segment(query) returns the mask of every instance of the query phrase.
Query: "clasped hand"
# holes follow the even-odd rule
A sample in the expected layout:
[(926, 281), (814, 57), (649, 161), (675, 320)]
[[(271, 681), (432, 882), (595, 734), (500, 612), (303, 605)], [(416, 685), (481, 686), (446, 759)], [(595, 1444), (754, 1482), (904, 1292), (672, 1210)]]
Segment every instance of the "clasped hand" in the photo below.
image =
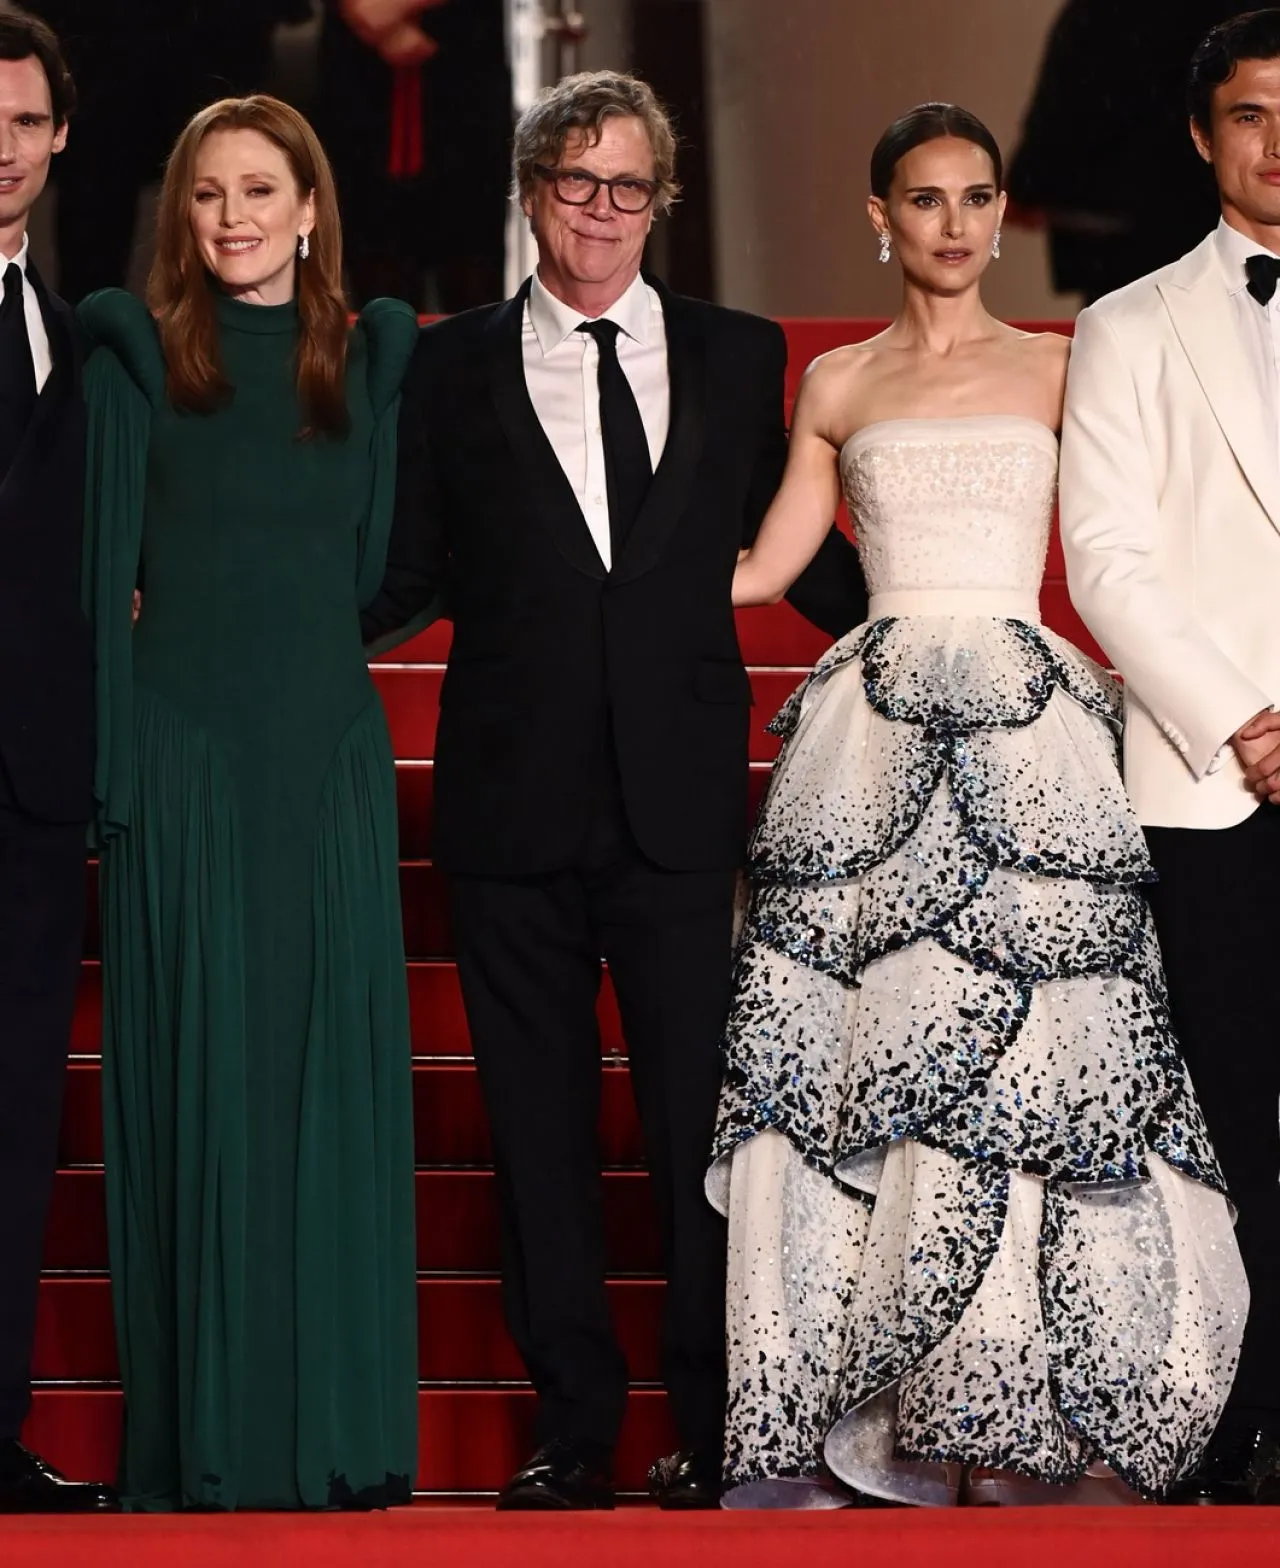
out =
[(1244, 770), (1245, 783), (1262, 799), (1280, 805), (1280, 712), (1264, 709), (1239, 730), (1233, 738), (1234, 749)]
[(417, 18), (425, 11), (444, 4), (447, 0), (340, 0), (339, 13), (357, 37), (376, 50), (390, 66), (399, 67), (418, 65), (433, 56), (439, 47), (417, 24)]

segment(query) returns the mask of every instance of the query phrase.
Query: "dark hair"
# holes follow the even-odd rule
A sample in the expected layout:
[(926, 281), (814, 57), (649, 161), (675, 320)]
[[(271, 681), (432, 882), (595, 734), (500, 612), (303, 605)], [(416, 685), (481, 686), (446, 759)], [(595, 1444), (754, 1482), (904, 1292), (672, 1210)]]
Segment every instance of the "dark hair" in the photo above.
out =
[(1211, 129), (1214, 90), (1233, 76), (1239, 63), (1245, 60), (1268, 60), (1280, 58), (1280, 9), (1269, 8), (1244, 13), (1213, 28), (1198, 46), (1191, 60), (1187, 85), (1188, 108), (1192, 119), (1207, 134)]
[(48, 81), (53, 116), (56, 128), (64, 125), (76, 108), (76, 92), (73, 80), (64, 58), (58, 38), (46, 23), (32, 16), (0, 15), (0, 60), (19, 61), (34, 57), (38, 60)]
[(972, 114), (955, 104), (932, 102), (916, 106), (891, 124), (876, 144), (870, 163), (870, 182), (872, 194), (882, 199), (887, 199), (898, 164), (915, 147), (937, 139), (954, 138), (970, 142), (985, 151), (992, 162), (997, 190), (1003, 189), (1003, 159), (997, 142), (985, 125)]

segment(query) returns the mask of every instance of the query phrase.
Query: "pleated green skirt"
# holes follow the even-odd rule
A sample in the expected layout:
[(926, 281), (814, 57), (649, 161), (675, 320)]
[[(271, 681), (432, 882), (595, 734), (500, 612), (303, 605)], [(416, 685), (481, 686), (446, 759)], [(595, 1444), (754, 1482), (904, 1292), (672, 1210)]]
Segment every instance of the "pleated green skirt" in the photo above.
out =
[(408, 1499), (416, 1464), (417, 1414), (412, 1095), (407, 996), (400, 919), (394, 773), (384, 714), (373, 690), (321, 770), (314, 815), (218, 749), (183, 710), (139, 684), (135, 689), (131, 826), (105, 847), (101, 872), (106, 1170), (114, 1301), (126, 1403), (120, 1485), (134, 1509), (371, 1506)]

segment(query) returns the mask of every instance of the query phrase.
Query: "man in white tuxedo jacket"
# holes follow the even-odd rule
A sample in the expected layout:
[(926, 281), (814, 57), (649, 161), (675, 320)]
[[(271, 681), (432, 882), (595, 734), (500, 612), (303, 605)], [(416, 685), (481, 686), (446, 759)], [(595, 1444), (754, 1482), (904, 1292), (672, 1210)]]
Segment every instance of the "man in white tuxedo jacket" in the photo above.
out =
[(1191, 70), (1192, 135), (1217, 176), (1223, 215), (1219, 228), (1182, 260), (1099, 301), (1079, 317), (1068, 384), (1061, 471), (1062, 528), (1072, 600), (1126, 682), (1125, 775), (1159, 874), (1152, 905), (1165, 958), (1173, 1017), (1239, 1215), (1238, 1236), (1253, 1295), (1240, 1366), (1228, 1411), (1190, 1492), (1196, 1501), (1280, 1500), (1280, 1196), (1280, 1016), (1272, 996), (1277, 939), (1272, 913), (1280, 883), (1280, 678), (1280, 212), (1280, 8), (1243, 15), (1215, 29), (1197, 51)]

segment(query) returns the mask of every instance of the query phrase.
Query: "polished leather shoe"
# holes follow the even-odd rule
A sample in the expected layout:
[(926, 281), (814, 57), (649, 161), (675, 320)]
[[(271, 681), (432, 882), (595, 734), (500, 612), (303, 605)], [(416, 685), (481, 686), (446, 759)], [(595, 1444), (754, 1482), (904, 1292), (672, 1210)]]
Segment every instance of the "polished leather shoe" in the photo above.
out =
[(497, 1510), (523, 1510), (552, 1511), (613, 1509), (615, 1503), (611, 1451), (602, 1445), (565, 1439), (553, 1439), (539, 1448), (528, 1463), (514, 1474), (498, 1495)]
[(648, 1472), (649, 1493), (663, 1509), (677, 1510), (719, 1509), (722, 1492), (721, 1468), (718, 1454), (703, 1450), (679, 1451), (657, 1461)]
[(102, 1513), (119, 1511), (120, 1504), (114, 1489), (104, 1484), (71, 1481), (15, 1440), (0, 1442), (0, 1514), (21, 1513)]
[(1235, 1506), (1280, 1503), (1280, 1444), (1269, 1434), (1259, 1429), (1246, 1429), (1215, 1436), (1197, 1468), (1168, 1495), (1166, 1503), (1187, 1506)]

